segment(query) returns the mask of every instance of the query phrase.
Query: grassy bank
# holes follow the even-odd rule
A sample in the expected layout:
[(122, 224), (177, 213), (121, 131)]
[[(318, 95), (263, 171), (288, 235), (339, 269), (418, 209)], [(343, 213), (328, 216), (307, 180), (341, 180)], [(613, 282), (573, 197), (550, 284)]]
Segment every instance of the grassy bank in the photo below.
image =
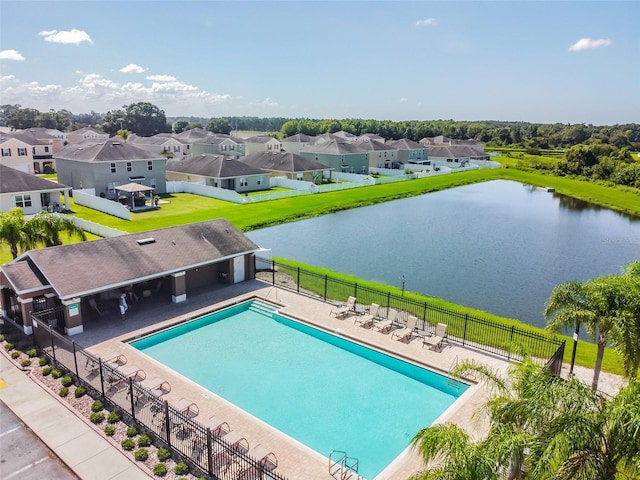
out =
[[(341, 301), (346, 299), (345, 290), (335, 286), (324, 292), (324, 275), (351, 284), (357, 283), (359, 286), (366, 287), (401, 296), (401, 290), (395, 287), (368, 281), (352, 276), (326, 269), (286, 259), (277, 258), (276, 260), (294, 269), (298, 267), (318, 275), (315, 280), (306, 275), (300, 287), (323, 296)], [(517, 320), (502, 317), (479, 310), (459, 305), (437, 298), (417, 293), (404, 291), (404, 297), (413, 300), (460, 313), (472, 315), (508, 327), (515, 326), (520, 329), (546, 336), (554, 336), (543, 329), (528, 325)], [(580, 340), (578, 347), (575, 364), (590, 368), (594, 368), (597, 348), (595, 344)], [(612, 373), (623, 374), (622, 360), (619, 354), (611, 349), (607, 349), (603, 363), (603, 370)], [(564, 361), (570, 363), (573, 344), (573, 339), (568, 336), (558, 336), (566, 341)], [(497, 343), (492, 346), (506, 348), (510, 346)], [(366, 297), (360, 300), (364, 303), (370, 303)], [(467, 339), (471, 341), (476, 340), (467, 335)]]

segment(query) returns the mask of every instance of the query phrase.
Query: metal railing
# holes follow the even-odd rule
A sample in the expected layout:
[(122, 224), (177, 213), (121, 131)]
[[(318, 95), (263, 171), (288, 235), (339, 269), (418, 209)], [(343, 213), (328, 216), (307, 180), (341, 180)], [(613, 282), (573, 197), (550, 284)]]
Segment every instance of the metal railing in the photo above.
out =
[(154, 443), (171, 448), (174, 458), (186, 460), (199, 470), (221, 480), (236, 479), (251, 474), (258, 478), (269, 478), (275, 480), (287, 480), (285, 476), (264, 467), (262, 463), (248, 455), (246, 450), (237, 448), (186, 413), (177, 410), (129, 377), (123, 374), (111, 365), (81, 348), (71, 339), (55, 330), (52, 325), (59, 317), (59, 311), (36, 312), (31, 315), (34, 342), (56, 366), (61, 366), (77, 378), (77, 384), (84, 385), (110, 409), (121, 412), (124, 421), (136, 425), (156, 439)]
[[(402, 312), (399, 326), (403, 326), (408, 315), (413, 315), (419, 318), (416, 329), (433, 334), (438, 323), (446, 323), (448, 339), (464, 346), (491, 353), (512, 360), (521, 361), (526, 354), (542, 364), (547, 364), (551, 358), (557, 360), (549, 363), (547, 367), (552, 373), (559, 374), (566, 341), (552, 336), (548, 336), (513, 325), (506, 325), (467, 313), (462, 313), (404, 296), (373, 288), (275, 261), (256, 258), (256, 271), (271, 271), (270, 282), (275, 286), (329, 302), (343, 302), (350, 296), (356, 297), (358, 304), (365, 305), (375, 303), (387, 310), (392, 308)], [(294, 286), (289, 282), (281, 280), (276, 271), (293, 279)]]

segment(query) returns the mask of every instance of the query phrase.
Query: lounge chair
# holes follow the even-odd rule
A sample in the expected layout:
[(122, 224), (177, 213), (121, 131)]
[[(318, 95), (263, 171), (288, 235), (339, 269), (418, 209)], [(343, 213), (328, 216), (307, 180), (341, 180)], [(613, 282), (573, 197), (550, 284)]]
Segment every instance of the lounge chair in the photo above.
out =
[(199, 413), (199, 407), (189, 399), (183, 398), (179, 402), (170, 405), (173, 409), (181, 413), (183, 415), (178, 415), (174, 414), (170, 416), (172, 429), (176, 428), (176, 436), (182, 432), (185, 437), (188, 432), (186, 424), (188, 419), (191, 419), (197, 417)]
[(391, 338), (396, 338), (400, 341), (409, 341), (414, 333), (418, 319), (414, 315), (409, 315), (405, 327), (400, 329), (393, 332)]
[(372, 303), (368, 313), (363, 314), (365, 315), (356, 316), (354, 323), (355, 325), (359, 325), (364, 328), (368, 328), (372, 326), (375, 320), (378, 318), (380, 307), (377, 303)]
[(264, 476), (263, 473), (274, 470), (278, 465), (276, 455), (261, 444), (259, 444), (249, 450), (248, 455), (257, 461), (258, 465), (245, 468), (238, 475), (238, 480), (258, 480), (264, 478), (270, 478)]
[(447, 331), (447, 325), (442, 323), (438, 323), (435, 331), (435, 335), (423, 337), (423, 345), (429, 345), (431, 349), (440, 351), (445, 340), (447, 340), (448, 343), (446, 329)]
[(230, 432), (230, 428), (227, 422), (224, 421), (218, 417), (212, 415), (204, 424), (204, 426), (210, 429), (212, 435), (216, 437), (220, 437)]
[[(146, 405), (152, 398), (159, 398), (171, 391), (171, 385), (166, 381), (159, 377), (155, 377), (150, 379), (146, 379), (139, 383), (139, 386), (145, 390), (138, 389), (134, 390), (136, 393), (135, 404), (138, 405), (142, 402)], [(156, 403), (151, 405), (151, 409), (154, 413), (160, 406)]]
[(329, 313), (337, 318), (344, 318), (348, 315), (355, 310), (356, 301), (356, 297), (350, 296), (345, 304), (335, 308)]
[(394, 308), (389, 308), (387, 312), (387, 318), (381, 320), (374, 323), (372, 328), (377, 331), (382, 332), (388, 332), (391, 328), (395, 322), (398, 314), (397, 310), (393, 309)]
[(214, 473), (217, 477), (221, 477), (223, 472), (228, 469), (230, 465), (234, 462), (235, 456), (241, 453), (247, 453), (249, 450), (249, 445), (246, 439), (236, 431), (231, 431), (220, 437), (222, 441), (216, 442), (217, 450), (213, 456)]

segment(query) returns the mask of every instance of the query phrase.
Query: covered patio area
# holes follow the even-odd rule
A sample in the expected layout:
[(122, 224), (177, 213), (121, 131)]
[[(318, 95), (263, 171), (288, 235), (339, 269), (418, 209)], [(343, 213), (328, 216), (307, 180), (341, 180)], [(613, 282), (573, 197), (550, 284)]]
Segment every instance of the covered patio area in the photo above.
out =
[[(153, 195), (154, 188), (133, 182), (127, 184), (115, 187), (118, 201), (134, 211), (154, 209), (160, 208), (154, 204)], [(148, 201), (150, 205), (146, 205)]]

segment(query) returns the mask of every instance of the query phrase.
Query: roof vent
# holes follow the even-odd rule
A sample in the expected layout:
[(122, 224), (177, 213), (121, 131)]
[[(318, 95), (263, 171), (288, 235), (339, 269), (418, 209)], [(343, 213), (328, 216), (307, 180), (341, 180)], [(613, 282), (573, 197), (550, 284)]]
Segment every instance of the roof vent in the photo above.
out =
[(145, 245), (155, 243), (155, 239), (152, 237), (147, 237), (149, 238), (144, 238), (136, 240), (139, 245)]

